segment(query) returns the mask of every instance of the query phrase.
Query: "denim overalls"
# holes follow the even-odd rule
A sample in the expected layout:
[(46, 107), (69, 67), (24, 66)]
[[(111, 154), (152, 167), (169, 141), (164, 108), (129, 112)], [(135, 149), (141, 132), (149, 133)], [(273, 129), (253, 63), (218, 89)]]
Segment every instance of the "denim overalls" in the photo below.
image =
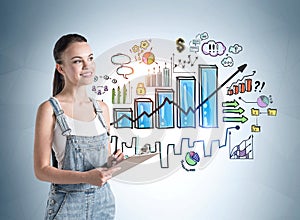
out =
[[(115, 203), (113, 194), (108, 183), (106, 183), (101, 187), (83, 183), (77, 184), (53, 184), (52, 182), (47, 203), (47, 207), (45, 216), (45, 220), (59, 220), (63, 219), (78, 220), (107, 220), (114, 219), (115, 209)], [(95, 136), (84, 136), (70, 135), (71, 130), (66, 121), (64, 113), (56, 99), (51, 97), (49, 100), (52, 105), (58, 123), (62, 130), (62, 134), (66, 137), (66, 144), (62, 170), (87, 171), (99, 167), (105, 166), (107, 162), (108, 146), (108, 134), (106, 133)], [(102, 125), (107, 129), (101, 110), (96, 100), (91, 99), (98, 117)]]

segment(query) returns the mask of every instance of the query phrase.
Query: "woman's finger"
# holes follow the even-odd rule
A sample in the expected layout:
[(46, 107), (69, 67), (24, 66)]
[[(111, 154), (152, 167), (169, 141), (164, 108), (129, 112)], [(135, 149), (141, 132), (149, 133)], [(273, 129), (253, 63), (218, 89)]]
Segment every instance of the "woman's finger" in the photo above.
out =
[(119, 163), (121, 161), (125, 158), (123, 153), (121, 151), (121, 155), (120, 153), (116, 159)]
[(114, 157), (117, 158), (121, 153), (122, 155), (122, 153), (121, 149), (118, 149), (117, 151), (113, 153)]

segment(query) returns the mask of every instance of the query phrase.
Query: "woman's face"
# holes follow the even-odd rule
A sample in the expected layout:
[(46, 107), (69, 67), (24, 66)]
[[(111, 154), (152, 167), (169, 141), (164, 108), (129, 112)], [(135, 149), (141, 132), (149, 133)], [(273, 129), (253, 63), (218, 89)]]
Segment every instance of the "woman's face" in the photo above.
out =
[(95, 73), (95, 63), (93, 59), (93, 54), (89, 45), (85, 42), (76, 42), (71, 44), (70, 44), (68, 48), (62, 53), (62, 64), (57, 64), (57, 67), (60, 73), (63, 74), (66, 82), (66, 85), (70, 84), (74, 86), (78, 86), (87, 85), (93, 82), (93, 80)]

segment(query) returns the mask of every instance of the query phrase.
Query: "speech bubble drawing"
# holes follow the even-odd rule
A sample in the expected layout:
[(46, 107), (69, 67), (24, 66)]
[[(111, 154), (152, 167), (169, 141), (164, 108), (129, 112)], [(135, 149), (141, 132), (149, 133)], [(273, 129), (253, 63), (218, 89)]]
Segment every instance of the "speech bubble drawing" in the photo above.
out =
[(224, 54), (226, 49), (225, 45), (221, 42), (217, 42), (213, 40), (209, 40), (209, 41), (203, 44), (202, 46), (202, 50), (203, 54), (212, 56), (213, 57), (220, 56)]
[(243, 47), (242, 46), (238, 44), (234, 44), (234, 45), (229, 47), (229, 52), (235, 54), (237, 54), (243, 50)]
[(221, 62), (221, 64), (225, 67), (232, 67), (234, 63), (233, 58), (229, 56), (228, 56), (224, 58), (223, 58)]
[(208, 39), (209, 37), (208, 33), (207, 32), (203, 32), (203, 33), (200, 34), (200, 33), (196, 35), (196, 39), (199, 39), (203, 41), (204, 40)]
[(204, 32), (200, 34), (200, 38), (201, 40), (205, 40), (208, 39), (209, 36), (207, 32)]
[(125, 79), (129, 79), (127, 77), (127, 75), (130, 75), (134, 73), (134, 69), (132, 67), (126, 66), (122, 66), (118, 67), (116, 71), (118, 75), (122, 75)]
[(131, 58), (128, 55), (120, 53), (118, 53), (114, 55), (111, 58), (111, 62), (115, 65), (120, 65), (129, 64), (131, 62)]

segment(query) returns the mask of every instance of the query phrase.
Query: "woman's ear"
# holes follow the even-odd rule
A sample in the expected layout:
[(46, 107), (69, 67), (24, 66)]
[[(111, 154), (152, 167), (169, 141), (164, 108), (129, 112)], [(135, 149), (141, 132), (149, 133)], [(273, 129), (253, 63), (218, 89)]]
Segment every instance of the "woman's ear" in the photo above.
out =
[(61, 64), (57, 64), (56, 62), (56, 68), (60, 74), (64, 75), (64, 72)]

